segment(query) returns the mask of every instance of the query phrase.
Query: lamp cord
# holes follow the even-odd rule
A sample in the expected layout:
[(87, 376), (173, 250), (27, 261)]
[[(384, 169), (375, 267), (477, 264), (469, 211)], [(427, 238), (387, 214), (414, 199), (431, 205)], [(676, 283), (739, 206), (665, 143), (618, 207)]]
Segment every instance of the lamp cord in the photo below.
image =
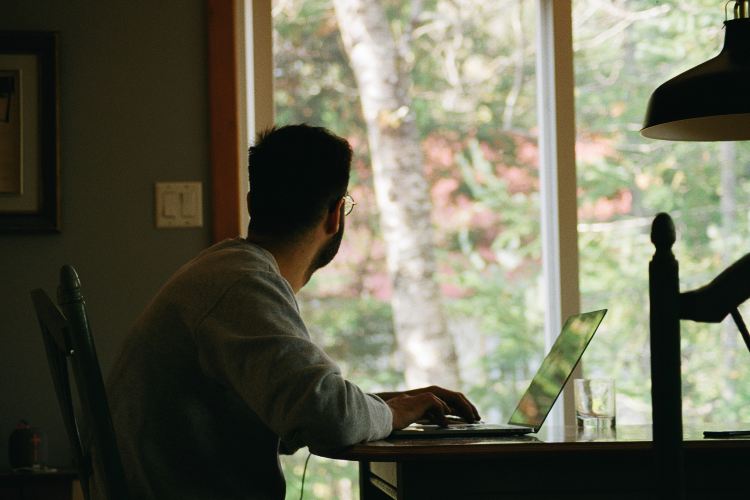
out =
[(300, 492), (300, 500), (303, 500), (305, 479), (308, 465), (311, 455), (311, 453), (308, 453), (308, 455), (305, 461), (301, 483)]

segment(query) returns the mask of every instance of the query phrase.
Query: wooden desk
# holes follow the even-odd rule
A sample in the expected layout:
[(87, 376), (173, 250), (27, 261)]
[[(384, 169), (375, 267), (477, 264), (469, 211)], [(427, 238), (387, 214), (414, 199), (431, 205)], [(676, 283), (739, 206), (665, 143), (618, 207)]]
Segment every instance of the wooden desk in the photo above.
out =
[[(650, 426), (620, 426), (615, 430), (596, 433), (583, 432), (575, 428), (544, 429), (537, 435), (518, 438), (483, 438), (387, 440), (357, 445), (337, 453), (326, 454), (329, 458), (360, 461), (360, 494), (362, 500), (451, 498), (460, 499), (642, 499), (655, 498), (655, 478)], [(706, 427), (685, 430), (686, 471), (688, 498), (713, 499), (750, 498), (750, 483), (747, 476), (750, 465), (750, 439), (708, 440), (701, 438)]]

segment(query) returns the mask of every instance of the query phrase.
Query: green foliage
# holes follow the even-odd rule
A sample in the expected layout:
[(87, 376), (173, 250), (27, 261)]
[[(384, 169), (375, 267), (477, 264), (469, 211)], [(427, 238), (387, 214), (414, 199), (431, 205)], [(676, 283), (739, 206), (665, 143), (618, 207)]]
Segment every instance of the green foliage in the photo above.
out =
[(311, 337), (334, 359), (339, 363), (346, 376), (365, 390), (375, 392), (403, 385), (403, 375), (393, 369), (391, 359), (395, 351), (392, 314), (389, 303), (372, 299), (331, 297), (321, 298), (315, 297), (314, 292), (304, 292), (301, 303), (303, 317), (310, 330)]
[(302, 481), (304, 472), (304, 494), (303, 498), (310, 499), (330, 498), (335, 499), (358, 498), (358, 471), (357, 464), (352, 462), (328, 459), (315, 455), (310, 456), (305, 474), (304, 471), (305, 462), (309, 453), (307, 449), (303, 449), (290, 456), (281, 456), (281, 463), (285, 472), (286, 486), (286, 500), (298, 500), (303, 486)]
[(296, 123), (305, 122), (324, 125), (334, 130), (356, 131), (365, 137), (355, 80), (339, 41), (339, 33), (331, 0), (295, 0), (274, 3), (274, 97), (277, 123)]

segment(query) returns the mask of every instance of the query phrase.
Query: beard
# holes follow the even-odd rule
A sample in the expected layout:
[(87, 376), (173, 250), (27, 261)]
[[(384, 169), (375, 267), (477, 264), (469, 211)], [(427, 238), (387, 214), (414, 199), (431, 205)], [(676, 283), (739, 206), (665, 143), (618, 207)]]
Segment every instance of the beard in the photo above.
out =
[(310, 276), (317, 270), (329, 264), (337, 254), (343, 237), (345, 224), (344, 221), (346, 217), (342, 216), (339, 229), (324, 245), (318, 252), (312, 262), (308, 271), (308, 276)]

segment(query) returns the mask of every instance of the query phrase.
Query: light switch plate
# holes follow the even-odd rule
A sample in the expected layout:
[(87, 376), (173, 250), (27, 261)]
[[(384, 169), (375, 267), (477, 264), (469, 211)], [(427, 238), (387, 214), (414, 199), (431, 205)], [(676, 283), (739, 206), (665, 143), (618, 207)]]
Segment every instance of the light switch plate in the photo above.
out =
[(156, 211), (155, 216), (156, 228), (202, 227), (203, 223), (202, 214), (202, 182), (156, 182), (155, 187)]

